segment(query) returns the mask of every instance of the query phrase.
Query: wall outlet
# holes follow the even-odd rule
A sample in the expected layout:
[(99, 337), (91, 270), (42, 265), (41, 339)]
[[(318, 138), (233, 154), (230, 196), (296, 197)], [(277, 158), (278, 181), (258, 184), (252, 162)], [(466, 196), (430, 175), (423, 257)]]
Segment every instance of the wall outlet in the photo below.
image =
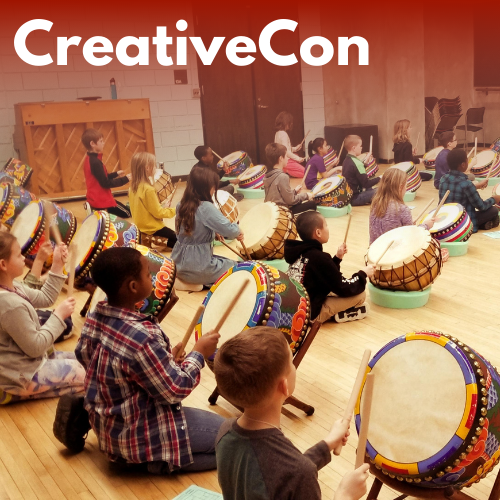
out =
[(200, 98), (200, 89), (198, 88), (193, 88), (192, 91), (192, 97), (195, 98)]

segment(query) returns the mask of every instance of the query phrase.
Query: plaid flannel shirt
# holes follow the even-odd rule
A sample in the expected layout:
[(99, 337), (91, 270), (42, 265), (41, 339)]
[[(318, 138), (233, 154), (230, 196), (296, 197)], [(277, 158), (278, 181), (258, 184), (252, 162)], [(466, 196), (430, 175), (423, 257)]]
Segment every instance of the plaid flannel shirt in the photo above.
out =
[(181, 365), (174, 362), (168, 337), (164, 334), (155, 318), (100, 302), (93, 313), (88, 316), (75, 351), (77, 358), (86, 370), (85, 385), (85, 407), (89, 413), (91, 425), (98, 438), (100, 448), (111, 461), (138, 463), (157, 461), (167, 462), (171, 470), (193, 462), (184, 413), (180, 402), (199, 384), (201, 370), (204, 365), (203, 355), (192, 351)]
[(493, 197), (485, 200), (482, 199), (473, 183), (468, 179), (465, 173), (454, 170), (450, 170), (450, 172), (442, 177), (439, 186), (439, 198), (442, 199), (448, 189), (450, 192), (446, 202), (451, 203), (459, 203), (464, 207), (472, 221), (474, 233), (478, 231), (476, 213), (476, 209), (482, 211), (486, 210), (495, 204)]

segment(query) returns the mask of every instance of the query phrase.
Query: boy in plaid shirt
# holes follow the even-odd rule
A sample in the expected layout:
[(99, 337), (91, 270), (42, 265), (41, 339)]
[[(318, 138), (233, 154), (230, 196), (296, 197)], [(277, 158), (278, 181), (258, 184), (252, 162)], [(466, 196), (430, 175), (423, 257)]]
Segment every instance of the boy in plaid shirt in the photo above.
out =
[(164, 474), (178, 470), (193, 471), (216, 469), (215, 438), (224, 419), (217, 414), (194, 408), (184, 408), (181, 403), (199, 383), (205, 357), (209, 357), (216, 349), (219, 333), (211, 332), (199, 339), (191, 354), (179, 353), (180, 343), (173, 348), (155, 318), (136, 311), (135, 304), (147, 298), (151, 291), (151, 278), (147, 259), (136, 249), (119, 247), (107, 250), (98, 255), (92, 267), (92, 277), (98, 286), (107, 294), (108, 302), (100, 302), (93, 313), (88, 316), (75, 352), (78, 359), (85, 369), (85, 408), (88, 412), (90, 423), (97, 436), (100, 448), (110, 461), (123, 465), (140, 464), (151, 473)]
[(475, 185), (471, 182), (465, 173), (468, 167), (467, 160), (467, 156), (464, 150), (460, 149), (454, 149), (448, 154), (447, 161), (451, 171), (442, 177), (439, 186), (439, 198), (442, 199), (446, 192), (451, 191), (446, 201), (449, 203), (459, 203), (464, 207), (472, 221), (474, 233), (481, 229), (488, 230), (499, 226), (499, 216), (498, 209), (494, 205), (500, 203), (500, 195), (495, 195), (485, 200), (482, 199), (477, 190), (478, 189), (484, 189), (488, 184), (487, 179)]

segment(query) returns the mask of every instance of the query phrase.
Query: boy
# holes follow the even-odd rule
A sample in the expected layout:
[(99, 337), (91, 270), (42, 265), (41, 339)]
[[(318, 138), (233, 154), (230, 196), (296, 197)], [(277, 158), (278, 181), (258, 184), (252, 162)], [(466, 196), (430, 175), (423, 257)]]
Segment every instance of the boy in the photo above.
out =
[(265, 152), (267, 159), (267, 165), (270, 169), (265, 175), (263, 183), (265, 192), (265, 202), (273, 202), (279, 205), (283, 205), (288, 207), (294, 215), (301, 213), (308, 210), (316, 210), (318, 205), (312, 200), (312, 193), (303, 192), (299, 194), (301, 187), (296, 191), (291, 189), (288, 175), (283, 172), (283, 168), (287, 165), (288, 160), (286, 147), (277, 143), (271, 143), (266, 146)]
[(340, 265), (343, 257), (347, 252), (346, 244), (342, 244), (333, 258), (327, 253), (323, 251), (323, 245), (329, 241), (329, 229), (325, 218), (319, 212), (307, 212), (300, 215), (296, 221), (297, 232), (302, 240), (285, 240), (284, 257), (289, 264), (288, 275), (293, 279), (303, 284), (309, 294), (311, 303), (311, 318), (316, 318), (322, 323), (330, 319), (340, 323), (365, 318), (368, 311), (368, 305), (365, 301), (366, 295), (365, 289), (367, 278), (373, 276), (375, 267), (371, 265), (364, 267), (348, 279), (344, 278), (340, 270)]
[(481, 229), (488, 230), (499, 226), (499, 220), (498, 209), (494, 205), (500, 203), (500, 195), (495, 195), (483, 201), (477, 190), (487, 186), (488, 182), (486, 179), (477, 184), (477, 187), (470, 181), (465, 173), (468, 167), (467, 160), (467, 156), (464, 150), (458, 149), (453, 149), (447, 156), (447, 162), (450, 169), (449, 173), (444, 175), (441, 179), (439, 187), (439, 198), (441, 199), (449, 189), (450, 193), (447, 199), (447, 203), (459, 203), (464, 207), (472, 221), (474, 233)]
[[(228, 420), (222, 426), (217, 438), (216, 451), (219, 483), (225, 500), (281, 500), (306, 499), (311, 500), (322, 499), (318, 480), (318, 471), (331, 461), (331, 451), (341, 444), (345, 446), (349, 433), (349, 421), (337, 420), (326, 438), (302, 454), (283, 433), (280, 427), (281, 405), (294, 392), (296, 373), (291, 351), (281, 331), (273, 328), (260, 326), (245, 330), (223, 344), (215, 357), (214, 369), (218, 390), (228, 401), (244, 409), (242, 416), (235, 420)], [(345, 475), (335, 494), (335, 500), (356, 500), (362, 497), (366, 491), (366, 480), (368, 476), (368, 464), (363, 464), (360, 468)]]
[(131, 217), (131, 212), (126, 206), (114, 199), (111, 188), (119, 187), (128, 183), (131, 178), (131, 174), (121, 177), (124, 172), (121, 170), (108, 174), (107, 170), (102, 161), (102, 154), (105, 142), (102, 133), (92, 128), (85, 130), (80, 139), (87, 150), (87, 154), (84, 164), (84, 172), (87, 189), (87, 202), (92, 210), (103, 210), (122, 218), (127, 218)]
[[(345, 146), (348, 153), (345, 158), (342, 167), (342, 173), (353, 192), (352, 198), (350, 202), (352, 206), (361, 206), (370, 204), (375, 193), (373, 186), (380, 182), (380, 177), (374, 177), (368, 179), (365, 168), (364, 163), (357, 158), (362, 152), (362, 139), (356, 135), (348, 135), (345, 139)], [(367, 163), (373, 159), (371, 153), (364, 161)]]
[(123, 465), (140, 464), (151, 473), (167, 474), (175, 470), (188, 471), (208, 470), (216, 467), (214, 446), (217, 433), (224, 419), (216, 414), (202, 410), (182, 407), (181, 402), (198, 385), (205, 358), (214, 353), (220, 334), (212, 332), (199, 339), (191, 353), (186, 356), (179, 352), (181, 343), (172, 348), (170, 342), (153, 316), (146, 316), (136, 311), (135, 305), (147, 298), (151, 291), (151, 277), (147, 260), (138, 250), (117, 246), (99, 254), (94, 262), (91, 273), (95, 283), (107, 294), (108, 302), (100, 302), (93, 313), (88, 316), (75, 351), (77, 358), (86, 370), (85, 387), (85, 407), (89, 414), (90, 423), (97, 436), (100, 448), (110, 461)]

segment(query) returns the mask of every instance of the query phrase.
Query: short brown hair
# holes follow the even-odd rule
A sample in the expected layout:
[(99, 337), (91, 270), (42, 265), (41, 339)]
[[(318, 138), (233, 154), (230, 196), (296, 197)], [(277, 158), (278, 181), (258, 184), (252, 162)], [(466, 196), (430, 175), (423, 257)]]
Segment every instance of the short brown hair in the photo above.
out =
[(288, 130), (292, 130), (293, 126), (293, 117), (290, 112), (282, 111), (284, 112), (280, 112), (276, 118), (275, 123), (275, 129), (278, 131), (282, 130), (284, 131)]
[(271, 143), (266, 146), (265, 151), (266, 156), (267, 160), (267, 166), (272, 169), (278, 162), (280, 157), (284, 157), (287, 151), (286, 147), (280, 144), (276, 143)]
[(97, 143), (97, 141), (103, 137), (103, 134), (99, 131), (93, 128), (90, 128), (85, 130), (81, 137), (81, 140), (86, 149), (90, 151), (91, 149), (91, 142)]
[(270, 395), (279, 378), (287, 373), (287, 368), (289, 364), (290, 349), (282, 332), (274, 328), (262, 326), (258, 326), (243, 331), (223, 344), (217, 352), (214, 363), (214, 371), (218, 389), (223, 396), (234, 405), (246, 408), (258, 406), (260, 402)]
[(12, 252), (12, 247), (14, 243), (17, 239), (14, 235), (9, 232), (4, 231), (0, 231), (0, 260), (9, 260), (11, 256)]
[(445, 148), (447, 148), (448, 144), (453, 141), (453, 137), (455, 136), (455, 132), (453, 131), (444, 131), (439, 137), (439, 144)]
[(352, 147), (357, 145), (358, 143), (362, 141), (361, 137), (357, 135), (349, 135), (345, 137), (344, 144), (347, 151), (349, 151)]

